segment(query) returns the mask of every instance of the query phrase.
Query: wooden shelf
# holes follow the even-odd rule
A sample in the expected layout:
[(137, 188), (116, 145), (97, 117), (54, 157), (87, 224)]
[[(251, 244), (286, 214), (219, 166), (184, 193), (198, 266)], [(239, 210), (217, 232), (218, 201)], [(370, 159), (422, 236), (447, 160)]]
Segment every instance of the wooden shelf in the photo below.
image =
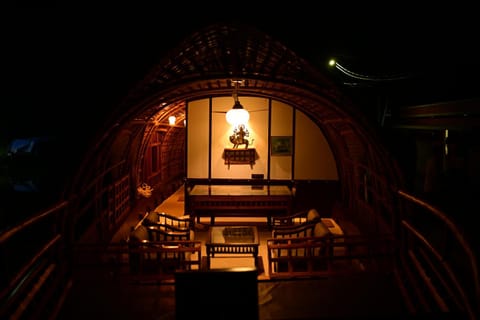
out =
[(256, 156), (256, 152), (255, 148), (242, 149), (232, 148), (225, 148), (224, 151), (224, 155), (225, 163), (230, 169), (230, 165), (235, 164), (247, 164), (251, 166), (252, 168), (255, 163)]

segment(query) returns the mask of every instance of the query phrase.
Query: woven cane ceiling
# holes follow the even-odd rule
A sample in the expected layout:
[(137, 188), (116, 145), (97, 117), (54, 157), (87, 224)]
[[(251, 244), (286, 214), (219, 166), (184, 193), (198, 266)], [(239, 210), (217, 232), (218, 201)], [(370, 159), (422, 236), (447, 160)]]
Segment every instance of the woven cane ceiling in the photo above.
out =
[[(179, 106), (179, 102), (208, 96), (223, 95), (232, 95), (232, 79), (243, 79), (243, 84), (239, 91), (241, 95), (250, 95), (268, 97), (291, 104), (316, 119), (318, 123), (331, 123), (346, 118), (344, 108), (348, 108), (348, 100), (343, 97), (333, 82), (292, 51), (269, 36), (251, 27), (234, 25), (214, 25), (197, 32), (185, 40), (176, 48), (171, 50), (144, 79), (130, 93), (120, 106), (118, 112), (125, 120), (134, 118), (140, 120), (150, 119), (160, 111), (167, 111), (167, 106)], [(342, 102), (340, 107), (338, 98)]]

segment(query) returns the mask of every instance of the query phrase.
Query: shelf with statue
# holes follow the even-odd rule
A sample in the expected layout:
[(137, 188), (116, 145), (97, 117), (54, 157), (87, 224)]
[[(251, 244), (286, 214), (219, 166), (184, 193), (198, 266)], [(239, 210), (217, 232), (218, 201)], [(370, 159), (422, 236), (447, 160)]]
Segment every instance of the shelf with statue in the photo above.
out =
[[(223, 156), (225, 160), (225, 164), (227, 164), (229, 169), (231, 164), (248, 164), (253, 167), (257, 156), (255, 148), (249, 148), (247, 147), (253, 143), (253, 140), (251, 142), (246, 138), (250, 135), (244, 124), (241, 124), (234, 128), (233, 134), (229, 138), (230, 142), (233, 144), (232, 148), (225, 148)], [(245, 145), (245, 148), (239, 148), (240, 145)]]

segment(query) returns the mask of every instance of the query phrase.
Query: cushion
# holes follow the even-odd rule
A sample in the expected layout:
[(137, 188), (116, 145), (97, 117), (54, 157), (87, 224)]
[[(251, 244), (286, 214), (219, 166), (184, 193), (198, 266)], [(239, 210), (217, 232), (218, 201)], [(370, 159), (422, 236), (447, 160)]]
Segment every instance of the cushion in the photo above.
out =
[(309, 210), (307, 214), (307, 221), (310, 222), (320, 219), (320, 215), (316, 209), (313, 208)]
[(158, 213), (154, 211), (150, 211), (152, 212), (149, 212), (147, 216), (146, 216), (144, 220), (146, 224), (154, 224), (158, 223), (159, 220)]
[(315, 225), (313, 232), (313, 236), (318, 237), (323, 237), (329, 235), (330, 233), (329, 229), (321, 222), (317, 222)]
[(145, 240), (149, 240), (149, 233), (147, 227), (143, 225), (139, 225), (136, 229), (131, 232), (130, 236), (130, 240), (140, 242)]

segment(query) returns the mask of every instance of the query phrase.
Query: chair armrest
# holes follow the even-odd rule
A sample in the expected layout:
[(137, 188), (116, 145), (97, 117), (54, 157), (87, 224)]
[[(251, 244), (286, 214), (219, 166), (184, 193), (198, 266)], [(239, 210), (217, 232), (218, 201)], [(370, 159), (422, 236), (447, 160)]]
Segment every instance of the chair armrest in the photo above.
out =
[(310, 222), (299, 225), (286, 226), (278, 227), (274, 227), (272, 231), (272, 237), (275, 238), (282, 237), (280, 238), (289, 237), (308, 237), (312, 235), (315, 224), (315, 223)]
[(290, 215), (282, 216), (273, 216), (272, 219), (272, 224), (274, 227), (277, 226), (290, 226), (299, 223), (294, 221), (297, 220), (304, 220), (306, 221), (308, 210), (303, 210)]

